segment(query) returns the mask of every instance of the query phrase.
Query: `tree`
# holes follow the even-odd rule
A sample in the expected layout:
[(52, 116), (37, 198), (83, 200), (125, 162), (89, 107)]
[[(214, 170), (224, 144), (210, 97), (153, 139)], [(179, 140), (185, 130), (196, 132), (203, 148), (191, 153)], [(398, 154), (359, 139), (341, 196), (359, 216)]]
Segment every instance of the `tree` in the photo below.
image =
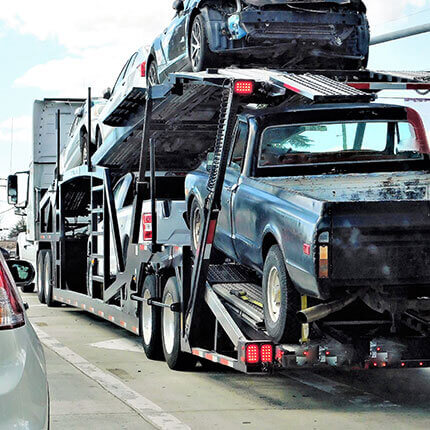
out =
[(24, 218), (21, 218), (11, 229), (9, 235), (9, 239), (16, 239), (19, 234), (23, 232), (26, 232), (26, 223)]

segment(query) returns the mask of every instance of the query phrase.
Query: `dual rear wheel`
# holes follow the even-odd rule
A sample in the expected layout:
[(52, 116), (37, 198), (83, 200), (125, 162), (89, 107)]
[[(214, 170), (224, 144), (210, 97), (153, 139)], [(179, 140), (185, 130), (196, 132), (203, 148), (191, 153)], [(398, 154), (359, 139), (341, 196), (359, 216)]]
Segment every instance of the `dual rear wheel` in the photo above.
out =
[(37, 270), (36, 285), (36, 289), (40, 303), (47, 304), (48, 307), (52, 307), (56, 305), (56, 303), (53, 298), (53, 292), (54, 280), (53, 271), (52, 254), (51, 250), (42, 250), (38, 252), (37, 261)]

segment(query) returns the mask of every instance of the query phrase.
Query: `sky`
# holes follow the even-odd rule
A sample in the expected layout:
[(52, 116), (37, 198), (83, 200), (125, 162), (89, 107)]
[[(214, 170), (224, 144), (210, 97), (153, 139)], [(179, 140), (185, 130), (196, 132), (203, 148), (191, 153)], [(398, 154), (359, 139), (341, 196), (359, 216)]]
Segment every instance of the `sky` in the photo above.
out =
[[(30, 161), (32, 134), (32, 108), (34, 100), (49, 97), (86, 97), (88, 85), (92, 87), (94, 95), (101, 95), (103, 89), (112, 85), (126, 60), (140, 46), (149, 46), (157, 35), (162, 32), (174, 15), (172, 0), (127, 0), (121, 3), (113, 0), (75, 0), (71, 3), (55, 0), (3, 0), (0, 10), (0, 52), (1, 56), (0, 85), (0, 178), (5, 178), (9, 173), (27, 169)], [(430, 0), (365, 0), (373, 36), (412, 26), (430, 22)], [(371, 49), (369, 68), (381, 70), (430, 70), (430, 33), (376, 46)], [(4, 214), (7, 209), (5, 189), (1, 187), (4, 183), (0, 179), (0, 229), (8, 227), (16, 221), (11, 212)]]

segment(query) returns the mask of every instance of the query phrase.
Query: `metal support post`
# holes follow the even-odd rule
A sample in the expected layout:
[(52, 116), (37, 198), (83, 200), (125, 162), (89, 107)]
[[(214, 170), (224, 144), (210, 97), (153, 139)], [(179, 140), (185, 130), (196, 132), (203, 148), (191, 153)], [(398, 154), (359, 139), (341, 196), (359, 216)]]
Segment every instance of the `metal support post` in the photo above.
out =
[(87, 161), (88, 171), (90, 172), (92, 171), (91, 152), (90, 153), (92, 134), (91, 128), (92, 126), (91, 122), (92, 120), (91, 116), (92, 100), (91, 91), (91, 87), (89, 87), (88, 90), (88, 98), (87, 102), (88, 106), (87, 108), (88, 112), (88, 121), (87, 140), (86, 144), (87, 156)]

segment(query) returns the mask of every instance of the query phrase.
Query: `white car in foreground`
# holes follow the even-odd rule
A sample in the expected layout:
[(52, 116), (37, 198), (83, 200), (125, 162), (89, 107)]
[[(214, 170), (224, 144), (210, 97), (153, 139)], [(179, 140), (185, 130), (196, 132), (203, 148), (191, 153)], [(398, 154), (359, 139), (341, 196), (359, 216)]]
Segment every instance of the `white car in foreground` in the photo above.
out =
[(49, 399), (45, 360), (42, 346), (25, 313), (25, 306), (18, 292), (17, 284), (23, 286), (34, 279), (34, 269), (29, 262), (9, 260), (7, 263), (0, 253), (0, 430), (44, 430), (49, 429)]

